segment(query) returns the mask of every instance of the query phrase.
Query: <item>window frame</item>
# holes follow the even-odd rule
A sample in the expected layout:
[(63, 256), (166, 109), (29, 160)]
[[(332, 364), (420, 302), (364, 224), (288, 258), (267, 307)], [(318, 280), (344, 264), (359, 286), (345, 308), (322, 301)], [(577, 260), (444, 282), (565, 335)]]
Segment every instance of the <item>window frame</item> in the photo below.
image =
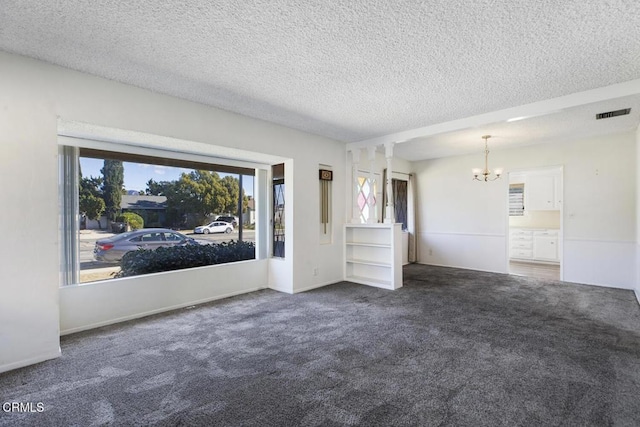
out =
[(510, 183), (508, 193), (508, 217), (520, 217), (525, 216), (526, 212), (524, 202), (525, 183)]
[[(61, 245), (60, 268), (60, 287), (88, 285), (101, 281), (80, 283), (79, 238), (80, 222), (78, 194), (79, 190), (79, 166), (80, 151), (93, 153), (95, 159), (98, 153), (113, 153), (133, 162), (182, 167), (193, 169), (199, 168), (217, 172), (238, 174), (239, 170), (245, 176), (249, 175), (254, 177), (254, 199), (259, 171), (271, 168), (269, 164), (218, 157), (209, 154), (198, 154), (125, 143), (58, 134), (59, 188), (59, 232)], [(256, 234), (256, 259), (260, 259), (258, 244), (267, 246), (268, 242), (259, 240)], [(256, 215), (256, 222), (265, 220)], [(147, 161), (150, 159), (159, 160), (159, 163)], [(122, 280), (133, 279), (138, 276), (122, 279)]]
[[(366, 201), (361, 209), (358, 202), (359, 217), (360, 223), (366, 224), (368, 221), (372, 214), (377, 218), (379, 209), (378, 192), (378, 186), (381, 180), (381, 175), (378, 173), (374, 173), (374, 177), (373, 186), (371, 186), (369, 172), (358, 170), (358, 191), (356, 195), (356, 200), (358, 200), (361, 191)], [(373, 212), (369, 211), (368, 199), (371, 197), (371, 192), (373, 192), (374, 203), (373, 206)], [(369, 190), (368, 194), (365, 195), (363, 191), (366, 183)], [(363, 215), (365, 210), (367, 211), (367, 216)], [(364, 182), (360, 183), (361, 178)]]

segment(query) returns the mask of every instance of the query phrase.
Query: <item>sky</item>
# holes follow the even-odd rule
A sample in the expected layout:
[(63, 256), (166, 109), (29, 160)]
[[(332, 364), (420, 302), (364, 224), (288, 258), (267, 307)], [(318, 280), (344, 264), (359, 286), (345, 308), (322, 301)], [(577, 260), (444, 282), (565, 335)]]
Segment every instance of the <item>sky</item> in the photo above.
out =
[[(127, 162), (123, 162), (124, 172), (124, 186), (126, 190), (145, 191), (147, 187), (146, 184), (150, 179), (157, 181), (171, 181), (179, 179), (181, 173), (188, 173), (192, 171), (191, 169), (173, 167), (158, 165), (143, 164)], [(80, 157), (80, 164), (83, 177), (102, 177), (101, 170), (105, 161), (98, 159)], [(249, 176), (243, 176), (243, 185), (246, 195), (253, 196), (253, 177)], [(222, 177), (230, 174), (218, 173)]]

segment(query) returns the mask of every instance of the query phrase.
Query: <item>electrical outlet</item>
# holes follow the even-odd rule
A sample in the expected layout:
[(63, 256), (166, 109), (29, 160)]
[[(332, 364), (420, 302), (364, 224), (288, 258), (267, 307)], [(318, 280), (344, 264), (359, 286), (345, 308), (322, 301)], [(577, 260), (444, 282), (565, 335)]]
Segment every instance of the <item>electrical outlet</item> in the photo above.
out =
[(318, 274), (318, 268), (316, 267), (314, 267), (312, 271), (313, 276), (317, 276)]
[(429, 249), (429, 256), (432, 256), (433, 254), (433, 250), (431, 249)]

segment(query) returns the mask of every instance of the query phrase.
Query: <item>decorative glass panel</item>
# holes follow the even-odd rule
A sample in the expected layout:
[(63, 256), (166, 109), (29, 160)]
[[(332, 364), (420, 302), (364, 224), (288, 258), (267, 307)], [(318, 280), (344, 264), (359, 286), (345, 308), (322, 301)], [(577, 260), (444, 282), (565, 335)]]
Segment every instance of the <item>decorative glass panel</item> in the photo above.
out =
[(368, 178), (361, 176), (358, 179), (358, 187), (357, 200), (358, 206), (360, 213), (360, 219), (362, 223), (366, 223), (370, 215), (368, 201), (370, 197), (373, 201), (373, 204), (375, 207), (376, 199), (375, 195), (376, 183), (374, 179), (373, 186), (371, 186)]
[(404, 180), (392, 179), (392, 188), (394, 200), (395, 218), (396, 223), (402, 223), (402, 229), (407, 231), (407, 194), (408, 182)]
[(273, 178), (273, 231), (273, 257), (285, 257), (285, 193), (284, 170), (284, 164), (280, 164), (272, 166)]

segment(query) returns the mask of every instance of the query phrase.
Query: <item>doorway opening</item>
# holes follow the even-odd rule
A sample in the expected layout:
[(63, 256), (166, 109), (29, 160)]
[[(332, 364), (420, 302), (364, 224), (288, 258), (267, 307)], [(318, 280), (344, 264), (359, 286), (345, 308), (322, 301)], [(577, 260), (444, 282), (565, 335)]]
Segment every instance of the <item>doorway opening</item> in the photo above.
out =
[(557, 281), (562, 280), (562, 262), (563, 248), (562, 228), (563, 172), (562, 167), (550, 167), (513, 172), (509, 173), (508, 256), (507, 262), (509, 274), (525, 276)]

